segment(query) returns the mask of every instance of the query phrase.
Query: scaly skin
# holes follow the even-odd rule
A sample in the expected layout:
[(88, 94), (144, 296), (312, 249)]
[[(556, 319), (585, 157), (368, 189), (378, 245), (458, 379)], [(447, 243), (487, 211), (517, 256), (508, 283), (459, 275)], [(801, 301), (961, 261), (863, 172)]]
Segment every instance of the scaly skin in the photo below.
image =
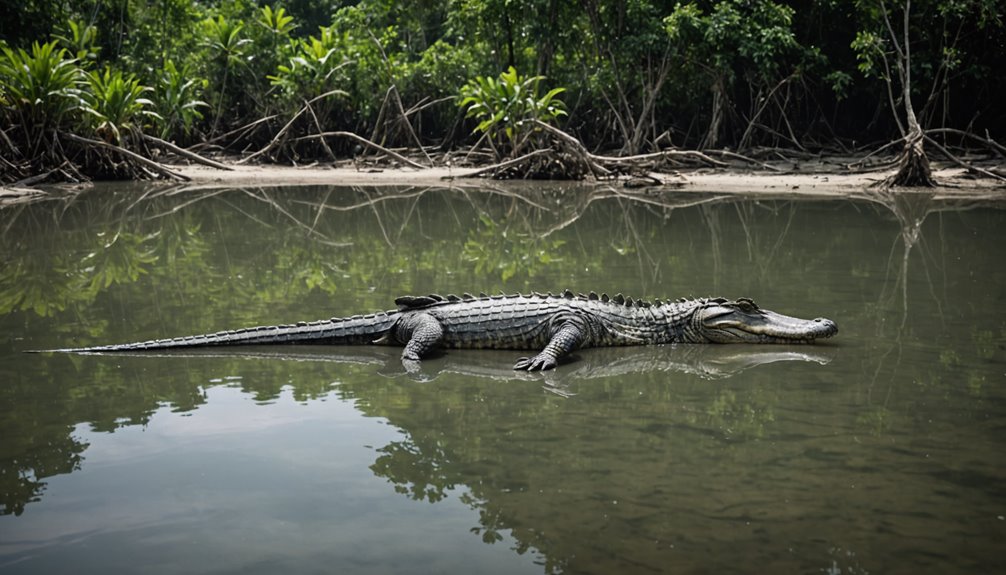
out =
[(518, 359), (514, 369), (534, 371), (554, 368), (561, 358), (577, 348), (670, 343), (808, 343), (837, 334), (837, 324), (827, 319), (804, 320), (761, 309), (748, 298), (729, 301), (721, 298), (683, 299), (668, 303), (636, 301), (620, 296), (576, 295), (568, 291), (559, 295), (545, 294), (481, 296), (408, 296), (396, 299), (398, 309), (369, 315), (277, 326), (265, 326), (171, 339), (52, 351), (89, 353), (135, 351), (195, 347), (266, 344), (375, 344), (404, 345), (403, 363), (417, 362), (437, 347), (541, 350), (536, 356)]

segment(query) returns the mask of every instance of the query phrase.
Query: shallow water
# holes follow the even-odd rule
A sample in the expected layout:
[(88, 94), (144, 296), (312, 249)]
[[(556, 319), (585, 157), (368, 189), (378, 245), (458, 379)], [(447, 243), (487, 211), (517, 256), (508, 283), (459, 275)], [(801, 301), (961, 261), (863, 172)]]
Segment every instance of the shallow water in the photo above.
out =
[[(194, 191), (138, 186), (100, 186), (69, 199), (0, 210), (0, 442), (0, 571), (18, 573), (208, 573), (658, 573), (662, 572), (991, 573), (1006, 569), (1006, 287), (1001, 249), (1006, 243), (1006, 204), (871, 192), (847, 200), (625, 193), (615, 189), (551, 185), (520, 190), (301, 188)], [(830, 316), (842, 330), (835, 339), (817, 346), (693, 346), (584, 350), (552, 373), (512, 372), (514, 352), (452, 351), (424, 362), (418, 374), (405, 372), (393, 347), (270, 347), (133, 355), (23, 354), (23, 350), (130, 341), (384, 310), (401, 294), (566, 289), (647, 297), (746, 296), (775, 311), (803, 317)]]

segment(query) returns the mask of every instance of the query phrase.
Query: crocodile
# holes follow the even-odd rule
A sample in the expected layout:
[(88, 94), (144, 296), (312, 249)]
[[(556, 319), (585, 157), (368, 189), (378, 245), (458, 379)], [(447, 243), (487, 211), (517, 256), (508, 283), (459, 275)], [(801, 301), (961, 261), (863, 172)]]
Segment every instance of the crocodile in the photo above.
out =
[(282, 325), (254, 327), (216, 333), (103, 346), (46, 350), (56, 352), (93, 353), (139, 351), (233, 345), (290, 344), (333, 344), (350, 345), (377, 344), (405, 346), (401, 356), (403, 363), (417, 362), (438, 348), (540, 350), (537, 355), (519, 358), (513, 369), (532, 371), (554, 369), (561, 359), (577, 348), (678, 343), (811, 343), (837, 334), (837, 323), (825, 318), (805, 320), (762, 309), (749, 297), (732, 300), (716, 297), (645, 301), (619, 295), (577, 294), (567, 290), (559, 294), (544, 293), (486, 295), (482, 294), (407, 296), (396, 298), (397, 309), (364, 315)]

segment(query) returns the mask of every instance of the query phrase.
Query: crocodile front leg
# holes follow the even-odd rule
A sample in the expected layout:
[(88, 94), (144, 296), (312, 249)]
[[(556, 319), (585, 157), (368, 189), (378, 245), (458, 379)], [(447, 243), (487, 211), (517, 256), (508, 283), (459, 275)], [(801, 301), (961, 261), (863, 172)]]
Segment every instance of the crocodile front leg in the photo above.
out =
[(531, 371), (552, 369), (557, 366), (558, 360), (571, 352), (581, 345), (584, 339), (585, 328), (572, 321), (566, 321), (557, 329), (544, 349), (537, 355), (531, 358), (525, 357), (519, 358), (514, 366), (514, 370), (524, 370)]
[(438, 320), (428, 313), (418, 313), (402, 320), (395, 328), (395, 337), (401, 342), (405, 343), (405, 348), (402, 354), (403, 362), (408, 361), (417, 362), (430, 351), (439, 345), (443, 337), (443, 327)]

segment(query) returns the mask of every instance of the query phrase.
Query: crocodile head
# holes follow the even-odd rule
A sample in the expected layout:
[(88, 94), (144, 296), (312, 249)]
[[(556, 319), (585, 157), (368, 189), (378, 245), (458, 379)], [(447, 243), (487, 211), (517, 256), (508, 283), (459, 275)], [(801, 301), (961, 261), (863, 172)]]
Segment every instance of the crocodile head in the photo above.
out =
[(808, 320), (787, 316), (771, 311), (759, 308), (752, 299), (742, 298), (733, 301), (718, 298), (706, 300), (695, 312), (693, 324), (695, 330), (709, 341), (717, 343), (813, 343), (816, 339), (831, 337), (838, 332), (837, 326), (831, 319), (819, 318)]

